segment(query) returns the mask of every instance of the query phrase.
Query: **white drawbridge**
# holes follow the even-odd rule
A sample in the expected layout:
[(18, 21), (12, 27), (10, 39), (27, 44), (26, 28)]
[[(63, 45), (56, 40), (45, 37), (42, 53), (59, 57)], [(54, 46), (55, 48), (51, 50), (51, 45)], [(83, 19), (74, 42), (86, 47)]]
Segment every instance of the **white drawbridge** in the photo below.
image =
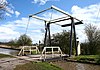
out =
[[(58, 58), (58, 59), (63, 57), (64, 56), (66, 55), (64, 54), (62, 54), (62, 52), (60, 48), (61, 47), (56, 46), (44, 47), (41, 53), (39, 51), (38, 47), (36, 46), (22, 46), (22, 48), (18, 54), (19, 55), (24, 55), (26, 51), (27, 52), (28, 51), (30, 55), (31, 53), (31, 55), (25, 56), (22, 57), (29, 57), (28, 60), (31, 60), (29, 59), (34, 60), (36, 59), (41, 60), (45, 60), (43, 61), (50, 59)], [(36, 54), (33, 55), (32, 56), (32, 51), (34, 51), (37, 53)], [(39, 53), (38, 55), (37, 52), (38, 53)], [(20, 58), (21, 58), (21, 57), (20, 56)]]

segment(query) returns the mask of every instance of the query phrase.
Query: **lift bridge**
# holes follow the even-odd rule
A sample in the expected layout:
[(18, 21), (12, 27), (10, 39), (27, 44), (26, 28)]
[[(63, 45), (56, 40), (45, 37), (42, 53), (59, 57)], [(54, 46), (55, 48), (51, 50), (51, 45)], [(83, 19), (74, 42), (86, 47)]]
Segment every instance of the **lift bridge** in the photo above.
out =
[[(53, 47), (51, 44), (50, 28), (51, 23), (52, 24), (56, 24), (57, 22), (61, 22), (67, 20), (65, 21), (70, 20), (70, 23), (69, 24), (59, 25), (62, 27), (66, 27), (71, 26), (70, 37), (70, 43), (69, 50), (70, 48), (69, 53), (69, 55), (66, 55), (70, 57), (72, 54), (72, 37), (74, 33), (74, 41), (75, 39), (74, 43), (75, 45), (76, 57), (78, 54), (77, 45), (76, 36), (75, 25), (83, 24), (82, 21), (83, 20), (80, 20), (68, 14), (64, 11), (54, 6), (51, 6), (51, 7), (36, 13), (28, 16), (30, 17), (28, 18), (32, 18), (31, 17), (36, 19), (44, 21), (45, 25), (45, 33), (44, 46), (43, 45), (44, 48), (41, 54), (41, 57), (40, 55), (36, 55), (40, 57), (41, 60), (43, 57), (44, 60), (48, 58), (50, 55), (53, 59), (54, 55), (55, 57), (57, 52), (58, 54), (59, 53), (59, 56), (62, 57), (63, 55), (61, 50), (60, 47)], [(65, 15), (64, 17), (60, 17), (55, 19), (49, 20), (47, 20), (43, 18), (37, 16), (37, 15), (49, 10), (51, 10), (52, 9)], [(47, 36), (49, 38), (49, 42), (47, 46), (47, 44), (46, 41), (47, 43)], [(54, 52), (54, 49), (56, 49), (56, 53)], [(47, 55), (48, 52), (49, 55)], [(50, 49), (52, 50), (47, 50)], [(57, 53), (57, 57), (58, 55)], [(33, 57), (35, 57), (34, 55)]]
[[(64, 55), (65, 57), (65, 54), (63, 54), (60, 48), (61, 47), (56, 46), (50, 47), (44, 47), (44, 48), (40, 54), (40, 51), (39, 51), (37, 46), (22, 46), (22, 48), (18, 54), (19, 55), (25, 55), (27, 51), (28, 52), (30, 53), (26, 56), (31, 58), (34, 59), (43, 60), (44, 61), (48, 60), (52, 59), (50, 60), (54, 59), (58, 59), (59, 57), (61, 60)], [(36, 54), (32, 54), (32, 51), (35, 51)]]

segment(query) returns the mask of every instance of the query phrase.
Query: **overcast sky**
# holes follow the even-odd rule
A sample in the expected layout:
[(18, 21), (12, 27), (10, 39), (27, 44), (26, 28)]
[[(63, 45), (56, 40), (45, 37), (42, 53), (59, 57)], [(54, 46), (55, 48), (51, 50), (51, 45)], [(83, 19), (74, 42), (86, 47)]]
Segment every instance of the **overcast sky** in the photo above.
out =
[[(38, 12), (47, 8), (49, 8), (53, 5), (65, 11), (69, 14), (81, 20), (83, 20), (83, 23), (85, 23), (81, 25), (77, 25), (76, 28), (76, 32), (77, 36), (81, 42), (84, 42), (86, 38), (86, 36), (84, 30), (84, 26), (87, 24), (91, 24), (89, 23), (96, 25), (99, 29), (100, 23), (100, 0), (68, 0), (70, 1), (66, 0), (6, 0), (8, 1), (4, 0), (2, 1), (9, 3), (9, 7), (5, 8), (8, 10), (9, 10), (9, 11), (5, 13), (5, 18), (4, 20), (0, 20), (0, 41), (7, 41), (12, 40), (17, 38), (21, 35), (25, 33), (26, 28), (28, 21), (28, 17), (30, 14), (34, 14), (34, 13)], [(38, 42), (40, 40), (42, 41), (44, 37), (44, 22), (42, 21), (31, 18), (30, 20), (28, 29), (27, 34), (29, 36), (32, 38), (33, 42), (34, 43)], [(50, 11), (52, 10), (48, 11), (37, 16), (39, 16), (45, 18), (49, 20), (51, 19), (51, 13), (52, 15), (52, 20), (53, 18), (57, 18), (61, 16), (62, 16), (62, 14), (58, 12), (54, 11)], [(62, 32), (62, 30), (67, 29), (65, 30), (70, 30), (70, 27), (62, 28), (59, 26), (52, 24), (51, 27), (51, 34), (57, 33), (58, 32)], [(70, 21), (66, 21), (66, 22), (57, 23), (60, 24), (68, 23)], [(0, 0), (1, 3), (2, 0)]]

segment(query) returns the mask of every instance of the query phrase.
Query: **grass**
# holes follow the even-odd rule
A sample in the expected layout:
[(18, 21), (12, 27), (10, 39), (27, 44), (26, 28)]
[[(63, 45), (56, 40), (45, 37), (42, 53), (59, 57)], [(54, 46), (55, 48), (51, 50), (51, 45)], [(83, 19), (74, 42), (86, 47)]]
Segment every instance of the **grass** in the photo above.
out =
[(33, 54), (31, 55), (35, 55), (40, 53), (39, 52), (35, 53), (37, 52), (35, 51), (30, 52)]
[[(34, 55), (39, 54), (39, 52), (36, 53), (36, 51), (32, 51), (31, 54)], [(30, 53), (30, 51), (28, 51), (24, 52), (25, 55), (29, 55)], [(21, 52), (21, 54), (22, 54), (22, 53)]]
[(17, 67), (13, 70), (62, 70), (62, 69), (58, 67), (53, 65), (46, 62), (32, 62), (22, 65), (15, 66)]
[(79, 55), (81, 56), (76, 56), (72, 58), (70, 59), (72, 59), (83, 62), (91, 62), (100, 64), (100, 62), (97, 61), (100, 60), (100, 56), (98, 55)]
[(0, 54), (0, 58), (12, 57), (14, 57), (9, 55), (4, 54)]
[(81, 59), (98, 59), (99, 57), (99, 55), (82, 55), (74, 57), (74, 59), (80, 60)]

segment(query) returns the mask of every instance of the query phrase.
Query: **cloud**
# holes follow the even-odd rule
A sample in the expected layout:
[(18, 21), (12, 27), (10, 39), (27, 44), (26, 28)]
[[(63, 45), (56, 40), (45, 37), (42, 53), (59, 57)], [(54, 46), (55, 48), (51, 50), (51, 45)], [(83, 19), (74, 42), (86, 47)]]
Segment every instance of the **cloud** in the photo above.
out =
[(58, 0), (33, 0), (32, 3), (36, 3), (34, 4), (39, 3), (40, 5), (44, 5), (46, 2), (51, 1), (60, 1)]
[(33, 0), (32, 4), (33, 3), (39, 3), (40, 5), (44, 5), (48, 0)]
[(7, 13), (4, 14), (7, 16), (12, 17), (11, 14)]
[(13, 30), (9, 28), (5, 27), (0, 27), (0, 31), (1, 33), (12, 34), (12, 35), (17, 33)]
[[(83, 23), (85, 24), (77, 25), (76, 26), (76, 33), (78, 38), (79, 36), (79, 40), (82, 42), (86, 42), (84, 41), (87, 40), (87, 37), (84, 30), (86, 24), (91, 24), (89, 23), (96, 25), (99, 29), (100, 27), (100, 19), (99, 21), (100, 17), (100, 12), (99, 14), (100, 10), (100, 3), (92, 5), (90, 5), (82, 8), (76, 5), (73, 6), (71, 10), (71, 13), (70, 14), (75, 17), (81, 20), (83, 20)], [(51, 34), (53, 34), (59, 32), (60, 32), (65, 29), (65, 30), (69, 30), (72, 28), (68, 27), (62, 28), (59, 26), (53, 24), (52, 26), (51, 24)], [(41, 16), (50, 20), (51, 15), (52, 13), (52, 18), (55, 19), (53, 18), (57, 18), (63, 15), (61, 13), (53, 12), (55, 13), (48, 12), (46, 13), (45, 13)], [(61, 24), (59, 25), (63, 24), (70, 23), (70, 21), (62, 21), (64, 22), (56, 23), (57, 24)], [(67, 13), (69, 14), (68, 11)]]
[[(27, 25), (28, 23), (28, 18), (20, 18), (22, 19), (11, 21), (5, 23), (7, 24), (2, 24), (0, 27), (0, 38), (1, 36), (0, 41), (7, 41), (18, 38), (20, 35), (25, 34)], [(42, 36), (43, 32), (42, 34), (41, 29), (44, 29), (44, 23), (40, 21), (35, 19), (31, 19), (29, 25), (28, 29), (26, 34), (31, 37), (33, 42), (35, 43), (42, 39), (43, 41), (42, 37), (43, 38)]]
[[(100, 13), (99, 16), (98, 13), (100, 6), (100, 4), (95, 4), (93, 5), (92, 5), (85, 7), (82, 8), (76, 5), (72, 7), (71, 11), (71, 15), (81, 20), (83, 20), (84, 24), (80, 25), (76, 25), (76, 33), (78, 38), (79, 36), (79, 40), (82, 42), (84, 42), (86, 38), (86, 35), (84, 31), (85, 24), (91, 23), (97, 25), (100, 29), (99, 25), (100, 27), (100, 19), (99, 21), (100, 17)], [(22, 34), (24, 34), (26, 30), (26, 27), (28, 23), (28, 18), (22, 17), (22, 18), (17, 20), (6, 22), (8, 24), (2, 24), (0, 27), (0, 42), (1, 40), (5, 41), (4, 40), (6, 41), (17, 38)], [(44, 38), (44, 33), (45, 32), (41, 31), (41, 29), (45, 31), (44, 22), (41, 21), (33, 18), (31, 18), (30, 21), (29, 26), (27, 31), (27, 35), (31, 37), (33, 42), (34, 43), (38, 42), (40, 40), (42, 41)], [(60, 32), (63, 30), (70, 30), (70, 27), (61, 28), (60, 26), (53, 24), (52, 23), (50, 30), (51, 28), (51, 35), (55, 33)], [(63, 15), (60, 13), (55, 12), (51, 13), (49, 10), (49, 12), (43, 13), (41, 16), (44, 18), (46, 18), (50, 20), (51, 14), (52, 14), (52, 18), (57, 18)], [(58, 24), (65, 24), (70, 22), (67, 21), (63, 21), (65, 22), (55, 23)], [(98, 19), (97, 20), (97, 15), (98, 15)]]
[(99, 24), (100, 26), (100, 19), (99, 21), (100, 17), (100, 14), (97, 13), (100, 13), (100, 3), (99, 3), (97, 4), (96, 4), (85, 7), (82, 8), (78, 6), (77, 5), (73, 6), (71, 11), (73, 16), (81, 20), (83, 20), (83, 22), (84, 24), (80, 26), (79, 24), (79, 28), (77, 25), (76, 30), (77, 34), (79, 37), (82, 43), (82, 41), (86, 41), (84, 40), (87, 39), (86, 35), (84, 31), (84, 28), (86, 24), (90, 24), (90, 23), (95, 25), (99, 28), (100, 28)]
[(0, 41), (6, 41), (4, 42), (14, 39), (19, 36), (19, 32), (15, 31), (12, 29), (8, 27), (2, 26), (0, 26), (0, 38), (1, 36)]
[(78, 18), (85, 21), (90, 21), (91, 23), (91, 20), (93, 24), (93, 21), (100, 21), (98, 20), (97, 19), (97, 15), (99, 19), (100, 18), (100, 14), (99, 16), (98, 14), (100, 7), (100, 3), (98, 4), (92, 5), (82, 8), (77, 6), (77, 5), (72, 7), (72, 12), (73, 16), (77, 17), (76, 16), (78, 17), (76, 18)]
[(13, 9), (9, 7), (5, 7), (5, 9), (8, 13), (13, 14), (14, 14), (14, 10)]
[(15, 12), (16, 17), (18, 17), (20, 14), (20, 12), (16, 11)]

